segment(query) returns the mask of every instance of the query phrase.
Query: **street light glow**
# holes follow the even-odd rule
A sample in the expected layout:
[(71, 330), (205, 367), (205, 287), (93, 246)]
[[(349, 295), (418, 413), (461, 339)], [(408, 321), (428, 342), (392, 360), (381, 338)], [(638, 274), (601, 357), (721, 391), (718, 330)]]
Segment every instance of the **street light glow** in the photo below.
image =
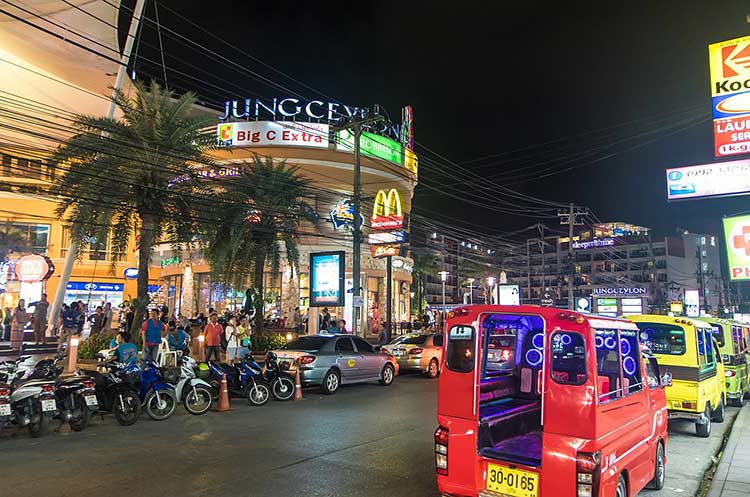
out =
[(447, 281), (447, 277), (450, 273), (446, 271), (440, 271), (439, 273), (441, 277), (442, 282), (446, 282)]

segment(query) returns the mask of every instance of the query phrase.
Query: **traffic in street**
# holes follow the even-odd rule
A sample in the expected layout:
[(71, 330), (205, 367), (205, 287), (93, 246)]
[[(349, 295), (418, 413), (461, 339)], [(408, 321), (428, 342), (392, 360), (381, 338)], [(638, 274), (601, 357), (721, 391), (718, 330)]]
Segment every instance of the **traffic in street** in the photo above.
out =
[[(100, 497), (104, 495), (167, 495), (233, 497), (239, 495), (306, 495), (314, 497), (437, 497), (433, 436), (436, 426), (437, 382), (419, 374), (401, 374), (390, 388), (369, 384), (342, 387), (333, 398), (320, 394), (317, 388), (305, 389), (302, 402), (271, 402), (262, 407), (250, 407), (245, 399), (233, 399), (231, 412), (191, 416), (181, 409), (167, 423), (143, 419), (131, 427), (121, 427), (108, 415), (94, 417), (88, 430), (74, 434), (66, 425), (61, 432), (33, 440), (25, 431), (6, 431), (0, 438), (0, 465), (3, 469), (3, 497), (47, 496), (52, 497)], [(654, 497), (692, 497), (738, 408), (728, 408), (725, 423), (715, 425), (710, 438), (696, 438), (692, 422), (670, 423), (665, 489), (642, 493)], [(29, 478), (42, 468), (43, 476)]]

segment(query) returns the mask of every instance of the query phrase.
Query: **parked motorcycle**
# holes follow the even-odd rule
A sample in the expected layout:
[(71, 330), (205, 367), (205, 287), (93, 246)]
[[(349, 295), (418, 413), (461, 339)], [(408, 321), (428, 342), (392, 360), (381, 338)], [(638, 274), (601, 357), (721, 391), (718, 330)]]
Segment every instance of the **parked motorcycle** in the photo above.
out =
[(140, 399), (148, 415), (153, 419), (159, 421), (169, 418), (175, 411), (178, 400), (173, 386), (165, 382), (161, 371), (155, 362), (148, 360), (142, 370), (138, 394)]
[(118, 423), (123, 426), (130, 426), (136, 422), (141, 412), (141, 404), (138, 394), (137, 384), (140, 380), (141, 369), (135, 364), (126, 364), (114, 361), (102, 363), (99, 367), (104, 369), (107, 373), (102, 373), (97, 370), (90, 370), (82, 369), (77, 373), (92, 377), (95, 384), (95, 393), (100, 408), (113, 413)]
[(98, 410), (99, 406), (95, 391), (95, 383), (90, 376), (77, 375), (65, 378), (59, 378), (64, 368), (59, 364), (66, 359), (66, 355), (59, 355), (52, 359), (44, 359), (38, 362), (29, 377), (33, 379), (42, 379), (55, 380), (55, 395), (60, 413), (59, 418), (61, 423), (68, 422), (74, 431), (81, 431), (88, 426), (92, 414)]
[(181, 359), (182, 363), (179, 369), (180, 376), (175, 380), (175, 393), (178, 400), (182, 402), (187, 412), (193, 415), (199, 415), (203, 414), (209, 410), (212, 404), (213, 399), (210, 384), (196, 376), (197, 362), (192, 358), (184, 355)]
[(10, 397), (11, 391), (11, 386), (4, 382), (0, 382), (0, 432), (1, 434), (5, 426), (11, 422), (12, 412)]
[[(274, 399), (280, 401), (286, 401), (290, 400), (294, 397), (296, 385), (294, 377), (287, 372), (279, 365), (276, 354), (270, 350), (266, 357), (265, 366), (263, 373), (265, 380), (271, 385), (271, 389)], [(253, 365), (260, 367), (254, 361), (248, 361)]]
[(209, 382), (215, 399), (218, 399), (222, 376), (226, 375), (228, 391), (230, 397), (246, 397), (250, 405), (259, 406), (267, 403), (271, 396), (271, 391), (270, 386), (265, 380), (262, 373), (262, 367), (251, 361), (242, 361), (234, 366), (224, 363), (218, 363), (211, 361), (208, 363), (210, 371)]
[(9, 399), (11, 406), (10, 422), (22, 427), (28, 427), (30, 435), (35, 438), (41, 436), (47, 432), (50, 419), (59, 413), (54, 393), (54, 382), (46, 379), (27, 379), (23, 377), (30, 371), (19, 369), (20, 365), (28, 360), (31, 356), (21, 356), (16, 361), (4, 362), (0, 365), (0, 381), (7, 382), (10, 386), (11, 391)]

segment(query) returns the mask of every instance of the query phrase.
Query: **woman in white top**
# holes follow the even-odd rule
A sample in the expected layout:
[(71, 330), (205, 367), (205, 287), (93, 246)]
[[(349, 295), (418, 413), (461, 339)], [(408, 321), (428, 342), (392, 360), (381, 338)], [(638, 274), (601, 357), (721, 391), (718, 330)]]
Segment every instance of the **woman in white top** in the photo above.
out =
[(234, 317), (229, 319), (224, 331), (227, 342), (226, 357), (226, 361), (233, 365), (238, 358), (238, 343), (237, 336), (236, 321)]

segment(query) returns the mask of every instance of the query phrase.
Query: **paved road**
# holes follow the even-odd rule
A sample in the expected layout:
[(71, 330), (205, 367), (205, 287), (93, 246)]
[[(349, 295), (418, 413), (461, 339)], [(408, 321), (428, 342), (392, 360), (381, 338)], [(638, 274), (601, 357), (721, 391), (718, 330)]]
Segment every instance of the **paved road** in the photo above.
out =
[[(198, 417), (189, 416), (180, 408), (174, 418), (161, 423), (143, 419), (130, 428), (118, 427), (110, 416), (97, 420), (83, 433), (55, 432), (42, 439), (30, 439), (26, 434), (0, 436), (1, 497), (127, 497), (150, 496), (228, 497), (247, 496), (282, 497), (300, 495), (315, 497), (436, 497), (432, 436), (435, 425), (436, 383), (416, 375), (400, 376), (392, 387), (366, 385), (344, 388), (333, 397), (325, 397), (312, 390), (305, 392), (305, 400), (298, 403), (272, 403), (256, 409), (235, 398), (231, 413), (212, 413)], [(712, 454), (705, 449), (719, 446), (719, 429), (710, 440), (695, 438), (690, 424), (671, 431), (667, 490), (648, 497), (690, 497)]]

